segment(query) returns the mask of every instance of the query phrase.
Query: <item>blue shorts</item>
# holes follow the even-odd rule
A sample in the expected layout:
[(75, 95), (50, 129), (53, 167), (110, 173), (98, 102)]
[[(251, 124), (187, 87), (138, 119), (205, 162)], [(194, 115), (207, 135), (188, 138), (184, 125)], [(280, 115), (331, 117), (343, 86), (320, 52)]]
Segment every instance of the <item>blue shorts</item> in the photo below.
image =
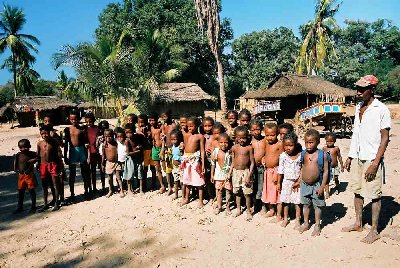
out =
[(79, 164), (86, 163), (87, 161), (87, 151), (85, 146), (77, 146), (79, 147), (70, 146), (69, 149), (69, 158), (70, 164)]
[(133, 159), (129, 156), (128, 155), (125, 161), (123, 175), (123, 180), (131, 180), (136, 179), (141, 180), (144, 178), (143, 169), (143, 163), (141, 160)]
[(323, 207), (326, 205), (323, 193), (322, 196), (318, 196), (317, 192), (321, 185), (319, 181), (312, 185), (307, 184), (302, 181), (301, 180), (300, 189), (300, 196), (301, 204), (306, 205), (311, 205), (311, 204), (315, 207)]

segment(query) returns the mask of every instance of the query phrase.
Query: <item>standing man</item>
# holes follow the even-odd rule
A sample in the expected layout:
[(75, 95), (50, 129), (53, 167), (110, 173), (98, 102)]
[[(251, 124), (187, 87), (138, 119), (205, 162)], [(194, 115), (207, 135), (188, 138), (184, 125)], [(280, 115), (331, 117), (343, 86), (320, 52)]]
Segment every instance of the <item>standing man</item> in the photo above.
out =
[(353, 225), (343, 228), (342, 231), (347, 232), (356, 231), (361, 232), (363, 229), (362, 214), (364, 198), (372, 199), (372, 228), (366, 237), (360, 241), (370, 244), (379, 239), (378, 229), (378, 223), (381, 207), (382, 185), (384, 178), (384, 168), (383, 157), (389, 141), (389, 132), (391, 125), (390, 113), (387, 107), (373, 96), (379, 79), (372, 75), (366, 75), (358, 80), (355, 84), (357, 87), (357, 95), (362, 100), (356, 107), (354, 126), (349, 154), (344, 167), (350, 172), (349, 188), (354, 192), (354, 203), (356, 216), (356, 220)]

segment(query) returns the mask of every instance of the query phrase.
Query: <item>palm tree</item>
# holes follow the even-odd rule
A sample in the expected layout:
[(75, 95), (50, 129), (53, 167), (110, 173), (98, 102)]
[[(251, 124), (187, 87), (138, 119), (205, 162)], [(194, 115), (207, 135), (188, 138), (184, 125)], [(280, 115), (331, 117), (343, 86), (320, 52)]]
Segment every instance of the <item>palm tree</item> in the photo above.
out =
[(220, 89), (220, 93), (221, 109), (224, 114), (227, 110), (227, 103), (226, 99), (224, 82), (223, 73), (223, 67), (221, 61), (220, 55), (221, 51), (219, 47), (219, 27), (220, 27), (218, 6), (215, 0), (194, 0), (199, 30), (203, 31), (205, 27), (207, 30), (207, 37), (209, 45), (214, 56), (216, 60), (218, 73), (218, 77)]
[(314, 21), (311, 21), (304, 25), (302, 30), (305, 34), (304, 40), (300, 50), (299, 55), (296, 60), (295, 67), (297, 73), (301, 75), (305, 73), (309, 75), (314, 72), (318, 73), (318, 70), (324, 65), (324, 61), (331, 56), (336, 56), (335, 50), (332, 41), (330, 37), (334, 28), (338, 27), (334, 18), (334, 16), (337, 12), (341, 3), (336, 4), (337, 0), (318, 0), (315, 7), (315, 17)]
[(11, 57), (5, 60), (10, 63), (5, 62), (2, 67), (9, 66), (13, 73), (13, 77), (15, 90), (15, 96), (17, 95), (17, 91), (19, 90), (17, 82), (17, 77), (20, 66), (24, 69), (35, 61), (35, 57), (31, 54), (31, 50), (37, 53), (37, 49), (29, 42), (32, 42), (39, 46), (40, 42), (35, 36), (20, 33), (26, 21), (24, 11), (16, 7), (12, 7), (8, 5), (4, 5), (4, 10), (0, 14), (0, 54), (4, 52), (8, 47), (11, 51)]

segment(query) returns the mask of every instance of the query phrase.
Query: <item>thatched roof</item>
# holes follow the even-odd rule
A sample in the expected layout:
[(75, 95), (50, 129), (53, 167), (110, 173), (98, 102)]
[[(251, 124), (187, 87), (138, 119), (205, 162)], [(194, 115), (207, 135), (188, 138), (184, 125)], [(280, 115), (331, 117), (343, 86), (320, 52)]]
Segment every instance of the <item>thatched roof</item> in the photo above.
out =
[(11, 104), (15, 112), (27, 112), (39, 110), (39, 111), (56, 109), (62, 107), (73, 107), (77, 106), (73, 103), (55, 96), (29, 96), (25, 97), (17, 97), (15, 101)]
[(155, 102), (162, 102), (166, 103), (179, 102), (191, 102), (209, 100), (214, 100), (213, 97), (202, 90), (201, 87), (194, 83), (165, 83), (160, 85), (160, 89), (153, 92)]
[(336, 85), (319, 77), (315, 76), (284, 75), (273, 81), (265, 88), (260, 89), (255, 91), (250, 91), (244, 94), (242, 97), (248, 99), (255, 99), (278, 98), (301, 95), (317, 95), (317, 96), (322, 94), (343, 97), (356, 96), (356, 91)]

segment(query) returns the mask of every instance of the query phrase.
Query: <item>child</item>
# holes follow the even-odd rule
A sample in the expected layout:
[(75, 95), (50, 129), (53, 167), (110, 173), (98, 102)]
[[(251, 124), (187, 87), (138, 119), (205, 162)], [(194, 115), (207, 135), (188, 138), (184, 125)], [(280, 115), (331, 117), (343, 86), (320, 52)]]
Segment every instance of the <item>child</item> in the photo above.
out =
[(256, 197), (255, 207), (257, 211), (261, 208), (262, 213), (266, 213), (265, 207), (262, 205), (261, 200), (265, 169), (262, 163), (262, 160), (265, 155), (265, 151), (266, 143), (264, 138), (261, 134), (263, 129), (263, 124), (258, 120), (253, 119), (250, 123), (250, 130), (252, 138), (251, 144), (253, 148), (254, 152), (255, 163), (254, 176), (256, 178), (255, 183), (255, 188), (257, 189), (255, 199)]
[(151, 156), (152, 146), (152, 142), (151, 129), (149, 125), (148, 124), (148, 118), (146, 114), (140, 114), (138, 117), (138, 121), (137, 134), (139, 134), (143, 135), (143, 159), (144, 157), (143, 164), (143, 173), (144, 177), (143, 186), (143, 191), (146, 191), (145, 187), (146, 185), (146, 181), (149, 167), (152, 175), (151, 180), (152, 190), (155, 186), (156, 178), (156, 172), (155, 168), (154, 163)]
[(50, 187), (52, 193), (54, 205), (53, 210), (54, 211), (59, 209), (61, 200), (59, 200), (59, 195), (61, 188), (60, 181), (58, 175), (58, 163), (60, 163), (60, 158), (58, 152), (59, 145), (56, 140), (50, 137), (50, 133), (52, 130), (52, 128), (48, 126), (42, 125), (40, 128), (40, 133), (42, 140), (39, 141), (37, 145), (37, 153), (39, 157), (39, 161), (38, 164), (40, 168), (40, 175), (42, 180), (42, 184), (44, 200), (45, 205), (42, 210), (47, 209), (49, 205), (48, 200), (48, 188)]
[(96, 180), (96, 169), (100, 160), (100, 159), (96, 145), (96, 142), (98, 137), (100, 133), (99, 127), (94, 124), (95, 122), (95, 118), (94, 114), (89, 112), (85, 115), (86, 129), (87, 134), (88, 138), (89, 150), (89, 159), (91, 175), (91, 178), (92, 188), (95, 195), (97, 193)]
[(183, 187), (186, 187), (184, 200), (181, 205), (189, 204), (189, 199), (190, 191), (192, 187), (197, 187), (199, 194), (199, 203), (198, 207), (201, 208), (204, 206), (203, 201), (203, 187), (205, 183), (204, 175), (205, 171), (205, 152), (204, 139), (203, 135), (198, 133), (199, 123), (200, 125), (198, 118), (194, 117), (190, 117), (187, 122), (188, 133), (186, 134), (187, 138), (187, 142), (184, 149), (184, 154), (182, 158), (183, 180)]
[(104, 171), (101, 167), (102, 153), (102, 148), (104, 141), (104, 131), (108, 129), (109, 129), (109, 125), (108, 121), (104, 120), (100, 121), (98, 126), (99, 130), (99, 134), (96, 140), (96, 148), (98, 152), (99, 156), (98, 166), (100, 171), (100, 176), (102, 187), (102, 192), (104, 195), (105, 191), (105, 175)]
[(124, 172), (123, 179), (128, 181), (128, 193), (133, 194), (133, 179), (138, 180), (139, 189), (141, 194), (145, 193), (144, 192), (143, 185), (144, 181), (143, 168), (143, 135), (134, 132), (134, 124), (125, 124), (125, 131), (126, 139), (125, 143), (126, 157), (124, 168)]
[(246, 109), (242, 109), (239, 114), (239, 124), (240, 126), (244, 126), (250, 129), (250, 128), (249, 124), (251, 119), (251, 115), (250, 111)]
[(283, 206), (284, 218), (281, 226), (286, 227), (289, 222), (289, 204), (295, 204), (296, 216), (296, 223), (294, 227), (297, 230), (300, 226), (301, 215), (300, 200), (300, 175), (301, 165), (300, 161), (301, 151), (298, 150), (299, 147), (297, 146), (298, 140), (297, 136), (292, 132), (284, 135), (283, 140), (284, 152), (279, 156), (278, 179), (277, 188), (280, 193), (280, 201)]
[(179, 130), (182, 132), (187, 132), (187, 122), (188, 116), (184, 115), (181, 115), (179, 119)]
[(283, 150), (282, 142), (278, 140), (278, 126), (274, 123), (267, 123), (264, 129), (266, 144), (265, 151), (264, 164), (266, 168), (262, 193), (262, 202), (268, 204), (268, 211), (266, 214), (267, 217), (271, 217), (275, 215), (275, 210), (274, 205), (277, 204), (277, 217), (273, 222), (278, 222), (282, 220), (281, 213), (282, 208), (280, 203), (279, 205), (279, 193), (277, 190), (277, 186), (278, 176), (277, 171), (279, 163), (279, 157)]
[(138, 118), (136, 114), (132, 113), (128, 115), (127, 118), (127, 124), (133, 124), (135, 127), (135, 125), (138, 121)]
[(253, 149), (248, 139), (248, 129), (243, 126), (238, 126), (235, 130), (235, 134), (237, 142), (232, 148), (232, 164), (230, 170), (229, 177), (231, 178), (233, 186), (233, 193), (236, 197), (237, 214), (236, 212), (235, 217), (241, 215), (241, 198), (240, 191), (242, 191), (244, 195), (246, 202), (246, 207), (247, 215), (246, 220), (250, 221), (252, 218), (252, 214), (250, 210), (251, 206), (251, 194), (253, 193), (252, 180), (252, 176), (255, 165)]
[(163, 142), (162, 145), (161, 154), (162, 166), (166, 174), (166, 177), (168, 190), (167, 195), (171, 195), (173, 192), (171, 184), (172, 164), (172, 159), (169, 157), (171, 156), (170, 151), (172, 145), (170, 139), (170, 132), (174, 129), (176, 128), (176, 124), (172, 121), (172, 114), (171, 110), (166, 110), (168, 111), (164, 111), (161, 115), (163, 122), (161, 129), (162, 134), (161, 137)]
[(162, 194), (166, 192), (165, 187), (163, 182), (163, 178), (161, 170), (161, 166), (160, 161), (161, 161), (160, 156), (162, 144), (161, 135), (161, 130), (158, 125), (158, 114), (154, 113), (148, 116), (150, 126), (151, 128), (151, 133), (153, 145), (152, 150), (152, 159), (154, 163), (156, 172), (156, 175), (158, 179), (160, 184), (161, 189), (160, 187), (159, 193)]
[(287, 134), (294, 131), (294, 126), (289, 123), (283, 123), (281, 124), (280, 124), (278, 128), (279, 134), (279, 140), (282, 141), (285, 134)]
[(301, 171), (301, 181), (300, 188), (301, 202), (303, 206), (304, 223), (299, 230), (302, 233), (310, 228), (309, 217), (311, 204), (313, 205), (315, 212), (315, 225), (311, 236), (319, 236), (321, 231), (321, 226), (320, 226), (322, 214), (321, 208), (325, 206), (324, 194), (324, 190), (329, 178), (330, 156), (322, 150), (318, 149), (320, 138), (319, 132), (313, 129), (309, 129), (304, 136), (306, 149), (301, 154), (301, 162), (302, 166)]
[[(323, 150), (330, 154), (332, 160), (331, 165), (331, 178), (333, 178), (335, 183), (335, 189), (337, 192), (338, 195), (339, 193), (339, 179), (338, 179), (340, 172), (344, 172), (344, 167), (341, 155), (340, 148), (337, 146), (335, 146), (336, 139), (336, 135), (333, 133), (327, 133), (325, 136), (326, 146), (323, 147)], [(329, 197), (329, 184), (328, 182), (325, 189), (326, 196), (327, 200)], [(340, 167), (339, 168), (338, 162), (340, 163)]]
[(234, 135), (235, 131), (234, 131), (235, 129), (238, 125), (237, 120), (238, 122), (238, 114), (236, 111), (232, 110), (230, 112), (229, 110), (226, 116), (227, 122), (228, 120), (228, 125), (227, 132), (230, 137), (231, 141), (235, 142), (235, 137)]
[(214, 149), (219, 147), (219, 145), (218, 138), (220, 134), (225, 133), (226, 129), (225, 128), (221, 123), (217, 122), (213, 125), (212, 131), (213, 139), (213, 140), (211, 144), (211, 151), (214, 151)]
[(124, 197), (125, 195), (123, 191), (121, 177), (121, 173), (120, 173), (123, 169), (122, 164), (118, 160), (118, 144), (114, 138), (114, 133), (112, 129), (107, 129), (104, 133), (105, 141), (102, 147), (102, 168), (105, 172), (108, 177), (109, 183), (109, 192), (106, 196), (108, 199), (113, 193), (113, 176), (116, 176), (117, 183), (120, 190), (120, 198)]
[(222, 211), (222, 199), (223, 191), (225, 188), (226, 198), (226, 215), (230, 214), (230, 207), (229, 203), (230, 199), (230, 192), (232, 189), (232, 184), (229, 179), (228, 175), (230, 170), (231, 162), (231, 155), (229, 151), (229, 136), (225, 133), (221, 133), (218, 138), (219, 146), (215, 148), (212, 154), (211, 178), (211, 182), (215, 183), (215, 188), (217, 192), (217, 207), (215, 211), (216, 216)]
[(25, 190), (28, 189), (31, 199), (31, 208), (29, 213), (36, 213), (36, 193), (35, 188), (37, 184), (34, 172), (34, 165), (37, 161), (37, 154), (30, 150), (31, 146), (29, 140), (25, 139), (21, 139), (18, 143), (18, 146), (20, 150), (15, 156), (14, 169), (15, 172), (18, 173), (18, 206), (16, 211), (17, 213), (23, 211), (23, 202), (24, 198)]
[(171, 153), (171, 157), (173, 166), (172, 173), (174, 181), (174, 194), (173, 200), (176, 200), (178, 197), (178, 188), (180, 183), (182, 179), (182, 169), (181, 165), (182, 157), (182, 148), (181, 143), (183, 139), (182, 136), (181, 132), (179, 130), (175, 129), (170, 134), (170, 139), (172, 144)]
[(125, 130), (124, 129), (120, 127), (116, 127), (114, 130), (115, 136), (116, 134), (117, 150), (117, 161), (119, 165), (120, 167), (121, 165), (121, 170), (116, 171), (116, 173), (119, 173), (121, 180), (123, 190), (127, 189), (127, 191), (130, 191), (129, 184), (127, 183), (124, 184), (124, 179), (123, 175), (125, 166), (125, 162), (127, 158), (127, 150), (125, 142), (126, 140)]
[(205, 141), (205, 149), (206, 157), (205, 168), (206, 190), (208, 195), (208, 199), (209, 199), (213, 200), (215, 195), (214, 186), (210, 181), (211, 177), (211, 162), (212, 144), (214, 137), (212, 134), (212, 130), (214, 123), (215, 123), (213, 118), (209, 117), (205, 117), (202, 122), (203, 134)]
[(75, 199), (75, 195), (74, 188), (76, 173), (76, 165), (79, 164), (81, 169), (81, 172), (84, 184), (84, 196), (87, 201), (91, 192), (90, 174), (90, 170), (89, 166), (87, 162), (87, 149), (88, 141), (86, 129), (80, 125), (80, 119), (79, 115), (77, 111), (72, 111), (69, 116), (69, 120), (71, 124), (71, 127), (66, 127), (64, 131), (65, 137), (64, 155), (65, 163), (69, 165), (70, 174), (69, 179), (69, 183), (72, 203)]

